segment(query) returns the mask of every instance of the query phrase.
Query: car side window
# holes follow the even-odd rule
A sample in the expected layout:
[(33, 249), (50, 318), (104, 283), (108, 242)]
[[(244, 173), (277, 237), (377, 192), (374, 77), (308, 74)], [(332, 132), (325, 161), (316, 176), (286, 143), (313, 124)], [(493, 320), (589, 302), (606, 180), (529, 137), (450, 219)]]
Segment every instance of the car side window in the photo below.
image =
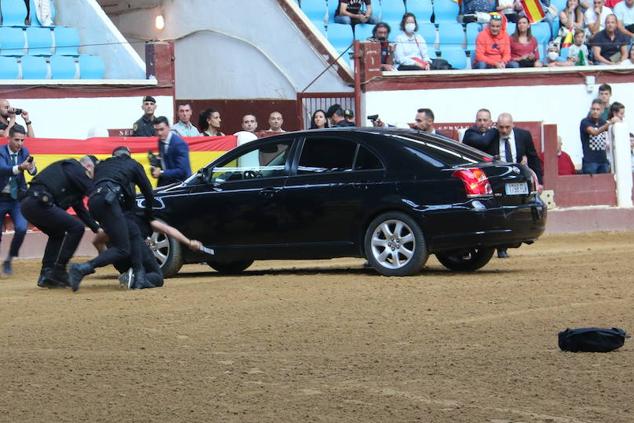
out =
[(267, 143), (259, 146), (248, 151), (228, 162), (214, 167), (210, 177), (210, 183), (221, 183), (231, 181), (236, 181), (248, 179), (280, 177), (287, 176), (286, 163), (292, 141), (288, 141)]
[(376, 155), (371, 152), (364, 146), (360, 145), (356, 157), (354, 166), (354, 170), (376, 170), (383, 169), (383, 165)]
[(357, 143), (353, 141), (343, 139), (325, 138), (307, 138), (304, 143), (301, 154), (298, 166), (298, 174), (304, 174), (330, 172), (338, 172), (349, 171), (353, 169), (353, 164), (357, 147)]

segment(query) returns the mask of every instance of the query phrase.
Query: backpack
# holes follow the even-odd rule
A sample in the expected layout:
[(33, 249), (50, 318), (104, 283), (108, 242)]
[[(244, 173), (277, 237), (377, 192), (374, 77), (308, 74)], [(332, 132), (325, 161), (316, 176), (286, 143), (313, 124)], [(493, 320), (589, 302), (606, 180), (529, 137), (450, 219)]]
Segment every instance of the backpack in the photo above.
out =
[(452, 70), (453, 68), (452, 66), (447, 60), (439, 58), (434, 58), (436, 59), (432, 59), (432, 62), (430, 66), (430, 70)]
[(617, 349), (623, 346), (625, 339), (629, 337), (623, 329), (617, 328), (600, 328), (590, 327), (588, 328), (580, 328), (572, 329), (568, 328), (558, 334), (558, 340), (559, 348), (564, 351), (577, 352), (609, 352)]

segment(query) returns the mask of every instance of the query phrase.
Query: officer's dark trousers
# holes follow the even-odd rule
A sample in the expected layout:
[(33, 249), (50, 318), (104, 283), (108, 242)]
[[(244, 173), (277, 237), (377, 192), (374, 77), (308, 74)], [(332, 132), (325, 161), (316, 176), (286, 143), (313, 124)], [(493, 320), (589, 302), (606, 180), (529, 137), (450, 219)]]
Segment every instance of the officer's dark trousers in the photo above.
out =
[(64, 210), (54, 205), (46, 205), (40, 202), (40, 200), (29, 195), (21, 201), (21, 210), (26, 219), (36, 226), (43, 232), (49, 236), (42, 261), (42, 269), (53, 268), (54, 266), (65, 267), (75, 252), (85, 231), (85, 227), (83, 223), (69, 214)]
[[(143, 268), (145, 272), (146, 280), (156, 287), (162, 287), (164, 283), (163, 275), (159, 265), (155, 257), (150, 249), (143, 240), (140, 240), (141, 246)], [(120, 273), (123, 273), (131, 267), (131, 263), (128, 259), (115, 263), (114, 266)], [(139, 240), (135, 241), (139, 243)]]

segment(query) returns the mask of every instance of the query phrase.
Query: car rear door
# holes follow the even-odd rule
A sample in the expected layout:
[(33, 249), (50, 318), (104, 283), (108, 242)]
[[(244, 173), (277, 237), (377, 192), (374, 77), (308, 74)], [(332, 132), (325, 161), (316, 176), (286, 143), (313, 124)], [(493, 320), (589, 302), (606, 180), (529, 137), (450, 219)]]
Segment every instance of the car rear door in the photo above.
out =
[[(383, 164), (374, 151), (355, 139), (335, 134), (322, 133), (313, 135), (309, 133), (300, 144), (291, 175), (286, 182), (284, 199), (286, 204), (288, 219), (286, 230), (286, 236), (290, 245), (311, 245), (317, 248), (327, 245), (331, 248), (349, 249), (355, 243), (359, 241), (359, 231), (367, 209), (374, 203), (373, 193), (377, 184), (381, 184), (385, 173)], [(331, 250), (330, 254), (334, 256), (335, 252)]]

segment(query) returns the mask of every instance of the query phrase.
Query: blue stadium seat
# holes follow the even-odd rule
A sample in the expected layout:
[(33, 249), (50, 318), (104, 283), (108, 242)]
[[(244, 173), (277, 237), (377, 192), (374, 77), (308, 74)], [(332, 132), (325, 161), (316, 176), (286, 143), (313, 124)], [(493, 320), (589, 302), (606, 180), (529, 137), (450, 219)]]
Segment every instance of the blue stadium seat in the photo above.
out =
[(311, 21), (325, 21), (327, 11), (326, 4), (324, 0), (303, 0), (301, 3), (301, 8), (304, 13)]
[(49, 68), (45, 58), (41, 57), (27, 55), (21, 58), (22, 70), (22, 79), (48, 79), (49, 73)]
[(69, 27), (63, 27), (59, 26), (54, 28), (55, 44), (55, 54), (62, 55), (79, 56), (80, 37), (77, 29)]
[[(44, 26), (39, 20), (37, 16), (36, 8), (35, 4), (35, 0), (30, 0), (30, 12), (31, 26)], [(51, 12), (51, 17), (53, 20), (53, 24), (49, 26), (54, 26), (54, 21), (56, 13), (55, 4), (54, 0), (50, 2)]]
[[(565, 47), (560, 49), (560, 56), (558, 60), (559, 61), (565, 61), (568, 59), (569, 55), (569, 48), (567, 47)], [(543, 58), (539, 58), (542, 60), (543, 60)]]
[(434, 22), (438, 24), (442, 22), (457, 22), (460, 6), (456, 1), (452, 0), (434, 0), (433, 8), (434, 14)]
[(390, 41), (394, 42), (397, 36), (401, 33), (400, 26), (400, 20), (398, 21), (382, 21), (387, 23), (390, 27), (390, 32), (389, 37), (388, 37)]
[(32, 56), (50, 56), (52, 53), (52, 31), (47, 27), (28, 27), (26, 30), (26, 34), (28, 49), (28, 54)]
[(440, 51), (443, 47), (460, 48), (464, 49), (465, 41), (465, 34), (464, 29), (462, 25), (456, 22), (443, 22), (439, 24), (439, 39)]
[(554, 37), (555, 36), (559, 33), (560, 25), (560, 21), (558, 16), (551, 21), (551, 35), (552, 33)]
[(317, 28), (322, 34), (322, 35), (326, 36), (326, 27), (322, 19), (317, 21), (311, 21)]
[(53, 55), (50, 59), (51, 75), (51, 79), (77, 79), (77, 68), (75, 58), (70, 56)]
[(467, 59), (466, 55), (465, 50), (461, 48), (449, 47), (445, 47), (441, 46), (441, 58), (448, 61), (452, 65), (453, 69), (463, 69), (467, 68)]
[(0, 79), (18, 79), (19, 73), (19, 66), (15, 58), (11, 57), (0, 57)]
[(25, 48), (26, 44), (25, 33), (22, 28), (8, 27), (0, 27), (0, 47), (1, 55), (6, 56), (15, 56), (19, 57), (25, 54)]
[(14, 26), (25, 27), (25, 19), (27, 15), (27, 9), (25, 4), (23, 0), (2, 0), (0, 3), (0, 7), (2, 14), (3, 22), (3, 26)]
[(431, 22), (431, 17), (433, 13), (433, 8), (431, 0), (407, 0), (407, 11), (413, 13), (416, 17), (418, 23), (427, 22)]
[(340, 53), (344, 51), (353, 41), (353, 35), (352, 30), (350, 25), (344, 24), (335, 24), (329, 24), (327, 34), (328, 39), (335, 49)]
[[(405, 6), (403, 0), (382, 0), (382, 20), (389, 22), (400, 22), (405, 12)], [(395, 28), (398, 29), (398, 26)]]
[(374, 28), (374, 25), (364, 24), (358, 24), (354, 26), (354, 28), (355, 40), (364, 41), (368, 38), (372, 36), (372, 32)]
[(513, 34), (515, 32), (516, 28), (516, 23), (508, 22), (507, 21), (506, 31), (509, 36)]
[(79, 57), (80, 79), (104, 79), (105, 73), (105, 65), (101, 57), (97, 56), (87, 55), (80, 55)]
[(432, 52), (435, 48), (437, 38), (437, 34), (435, 25), (431, 23), (419, 23), (418, 33), (421, 35), (427, 44), (429, 48)]
[[(338, 0), (328, 0), (327, 3), (328, 19), (328, 23), (334, 23), (334, 19), (337, 7), (338, 7)], [(374, 3), (373, 6), (374, 8)]]
[(565, 9), (567, 1), (568, 0), (551, 0), (551, 5), (554, 5), (557, 9), (560, 12)]
[(532, 34), (537, 40), (539, 44), (546, 44), (551, 38), (551, 28), (549, 23), (543, 21), (531, 25), (531, 30)]
[(471, 52), (475, 51), (476, 39), (481, 29), (481, 24), (474, 22), (466, 24), (466, 49)]

